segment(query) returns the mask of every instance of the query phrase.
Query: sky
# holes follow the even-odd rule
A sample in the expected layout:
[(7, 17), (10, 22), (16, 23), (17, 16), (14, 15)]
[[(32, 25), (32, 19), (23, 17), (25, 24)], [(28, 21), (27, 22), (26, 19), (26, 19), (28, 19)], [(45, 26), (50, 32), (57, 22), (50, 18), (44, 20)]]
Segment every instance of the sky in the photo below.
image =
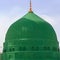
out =
[[(2, 52), (3, 48), (3, 43), (5, 40), (5, 36), (7, 32), (7, 31), (11, 24), (12, 24), (20, 18), (26, 14), (29, 10), (29, 6), (30, 0), (0, 0), (0, 52)], [(47, 21), (52, 25), (57, 35), (57, 39), (58, 39), (60, 45), (60, 30), (59, 32), (60, 28), (60, 0), (32, 0), (32, 6), (33, 12)]]

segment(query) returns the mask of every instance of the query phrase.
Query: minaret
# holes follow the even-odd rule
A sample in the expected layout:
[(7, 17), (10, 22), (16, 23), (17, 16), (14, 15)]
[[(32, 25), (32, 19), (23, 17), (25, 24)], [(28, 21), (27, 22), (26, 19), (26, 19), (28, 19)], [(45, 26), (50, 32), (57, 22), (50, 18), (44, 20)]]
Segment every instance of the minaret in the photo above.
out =
[(32, 12), (32, 4), (31, 0), (30, 1), (30, 7), (29, 12)]

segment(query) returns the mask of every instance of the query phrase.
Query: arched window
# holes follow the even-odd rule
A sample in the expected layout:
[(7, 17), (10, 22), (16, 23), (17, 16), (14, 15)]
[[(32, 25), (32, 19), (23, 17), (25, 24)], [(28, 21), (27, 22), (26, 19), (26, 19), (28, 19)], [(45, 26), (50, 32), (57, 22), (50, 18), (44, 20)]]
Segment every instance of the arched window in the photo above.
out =
[(4, 49), (3, 52), (6, 52), (6, 49)]
[(26, 49), (26, 47), (23, 47), (23, 51), (27, 50)]
[(36, 48), (36, 51), (40, 50), (39, 49), (38, 45)]
[(26, 47), (19, 47), (20, 52), (21, 51), (25, 51), (26, 49)]
[(13, 56), (9, 55), (9, 59), (11, 59), (11, 57)]
[(44, 47), (43, 46), (44, 50), (48, 50), (46, 49), (48, 48)]
[(33, 47), (31, 48), (33, 52), (34, 51), (38, 51), (39, 49), (38, 45), (37, 47)]
[(35, 50), (33, 46), (32, 48), (31, 48), (33, 52)]
[(10, 48), (9, 51), (15, 51), (15, 49), (14, 48)]
[(12, 51), (15, 51), (15, 48), (12, 48)]
[(44, 50), (50, 50), (50, 47), (44, 47)]
[(47, 47), (48, 50), (50, 50), (50, 47)]

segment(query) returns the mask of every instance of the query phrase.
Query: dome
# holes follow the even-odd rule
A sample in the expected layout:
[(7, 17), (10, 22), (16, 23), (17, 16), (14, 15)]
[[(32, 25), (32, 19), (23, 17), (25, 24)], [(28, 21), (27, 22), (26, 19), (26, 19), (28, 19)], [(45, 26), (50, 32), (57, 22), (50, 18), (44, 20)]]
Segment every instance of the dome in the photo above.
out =
[(10, 26), (6, 34), (5, 40), (4, 44), (2, 57), (4, 57), (1, 59), (6, 60), (6, 59), (9, 60), (59, 60), (60, 59), (59, 54), (60, 53), (59, 48), (59, 43), (58, 43), (56, 34), (53, 28), (50, 24), (40, 17), (38, 16), (34, 13), (33, 14), (31, 0), (30, 1), (30, 7), (29, 12), (20, 19), (19, 19)]
[(34, 46), (38, 46), (42, 47), (43, 46), (47, 46), (48, 44), (48, 47), (52, 47), (50, 48), (54, 47), (58, 48), (58, 43), (57, 39), (56, 34), (52, 26), (47, 22), (43, 19), (39, 17), (35, 14), (32, 12), (28, 12), (27, 14), (20, 19), (16, 21), (16, 22), (11, 25), (7, 32), (5, 40), (7, 40), (4, 42), (8, 42), (8, 46), (9, 44), (14, 45), (18, 45), (18, 44), (22, 46), (28, 46), (26, 45), (31, 46), (29, 45)]

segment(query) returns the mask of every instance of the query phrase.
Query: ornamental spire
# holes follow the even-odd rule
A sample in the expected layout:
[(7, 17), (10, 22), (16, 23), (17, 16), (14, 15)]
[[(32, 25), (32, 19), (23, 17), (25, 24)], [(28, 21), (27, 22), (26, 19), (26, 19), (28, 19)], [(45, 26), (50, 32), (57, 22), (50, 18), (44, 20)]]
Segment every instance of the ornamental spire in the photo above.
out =
[(31, 0), (30, 1), (30, 7), (29, 12), (32, 12), (32, 4)]

